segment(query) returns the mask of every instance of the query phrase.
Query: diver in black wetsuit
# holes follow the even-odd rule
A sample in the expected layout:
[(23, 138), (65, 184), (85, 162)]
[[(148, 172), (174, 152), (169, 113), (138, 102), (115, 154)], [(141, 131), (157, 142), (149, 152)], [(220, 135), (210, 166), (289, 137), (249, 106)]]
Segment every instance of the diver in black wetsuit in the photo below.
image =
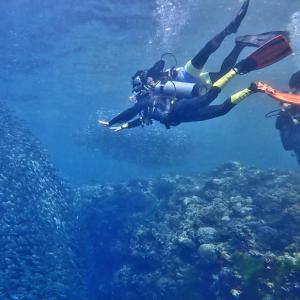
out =
[[(221, 90), (219, 86), (214, 84), (207, 94), (190, 99), (182, 99), (178, 100), (167, 97), (161, 97), (157, 96), (145, 98), (143, 101), (139, 101), (136, 105), (120, 114), (108, 122), (107, 126), (111, 127), (112, 130), (119, 131), (119, 130), (133, 128), (139, 126), (148, 125), (152, 123), (152, 120), (156, 120), (165, 125), (168, 129), (172, 126), (176, 126), (184, 122), (189, 122), (202, 121), (222, 116), (226, 114), (237, 104), (245, 98), (253, 93), (252, 88), (247, 88), (233, 95), (220, 105), (209, 105), (212, 101), (216, 99)], [(141, 116), (138, 118), (127, 123), (126, 122), (138, 114)], [(124, 123), (119, 126), (113, 126), (118, 123)], [(101, 123), (99, 124), (106, 125), (106, 124)]]
[[(248, 65), (249, 61), (246, 59), (237, 64), (235, 67), (213, 84), (212, 88), (204, 95), (191, 98), (178, 99), (170, 97), (146, 95), (141, 99), (132, 107), (126, 110), (108, 122), (99, 121), (99, 124), (108, 126), (113, 130), (117, 131), (121, 130), (149, 124), (154, 120), (158, 121), (165, 125), (168, 129), (172, 126), (176, 126), (183, 122), (190, 122), (207, 120), (221, 116), (229, 112), (237, 104), (245, 98), (253, 93), (251, 87), (244, 89), (228, 98), (223, 104), (217, 105), (210, 105), (211, 102), (216, 99), (224, 86), (233, 78), (239, 74), (245, 74), (253, 70), (253, 65)], [(141, 115), (136, 119), (127, 123), (126, 122), (137, 116), (137, 115)], [(119, 126), (113, 126), (118, 123), (124, 123)]]
[[(237, 103), (252, 93), (251, 89), (245, 89), (229, 98), (222, 105), (209, 105), (218, 95), (221, 90), (223, 84), (219, 82), (227, 81), (236, 75), (240, 70), (236, 69), (232, 69), (242, 49), (247, 46), (251, 46), (258, 47), (264, 45), (267, 41), (280, 34), (286, 35), (288, 32), (270, 32), (254, 36), (248, 35), (236, 39), (236, 45), (229, 55), (224, 61), (222, 66), (220, 72), (203, 73), (202, 69), (211, 54), (215, 52), (220, 46), (224, 39), (229, 35), (236, 32), (242, 21), (247, 11), (250, 0), (245, 0), (241, 9), (235, 19), (220, 33), (205, 45), (205, 46), (199, 53), (182, 68), (173, 68), (163, 73), (164, 61), (160, 59), (153, 67), (148, 70), (140, 70), (132, 77), (133, 89), (133, 95), (130, 99), (136, 101), (135, 105), (114, 118), (109, 122), (100, 120), (97, 122), (101, 125), (108, 126), (113, 130), (117, 131), (146, 124), (150, 124), (152, 120), (156, 120), (166, 125), (166, 127), (175, 126), (183, 122), (187, 122), (207, 120), (213, 118), (223, 115), (230, 111)], [(158, 83), (166, 83), (167, 81), (176, 82), (196, 83), (198, 86), (198, 97), (191, 98), (179, 97), (176, 93), (176, 97), (154, 96), (151, 91), (157, 87)], [(203, 86), (206, 92), (205, 96), (201, 93)], [(137, 115), (140, 117), (125, 124)], [(119, 126), (113, 126), (118, 123), (125, 123)]]
[[(300, 163), (300, 105), (295, 105), (283, 103), (280, 111), (276, 120), (276, 128), (280, 131), (280, 135), (281, 141), (283, 146), (286, 151), (294, 151), (297, 158), (299, 165)], [(300, 94), (300, 70), (292, 75), (289, 81), (289, 85), (290, 89), (293, 94)]]
[(300, 163), (300, 107), (295, 105), (283, 104), (281, 109), (276, 120), (276, 128), (280, 131), (280, 135), (281, 141), (283, 146), (286, 151), (294, 151), (296, 155), (299, 165)]
[[(222, 89), (232, 78), (239, 74), (245, 74), (251, 71), (268, 66), (293, 53), (288, 41), (284, 36), (280, 35), (271, 40), (244, 59), (222, 77), (214, 83), (210, 90), (204, 95), (195, 96), (195, 90), (197, 92), (197, 85), (174, 82), (168, 82), (158, 85), (154, 82), (152, 78), (148, 78), (147, 83), (148, 92), (139, 96), (138, 100), (135, 105), (117, 116), (108, 122), (99, 120), (99, 124), (107, 126), (116, 131), (151, 123), (151, 120), (156, 120), (166, 125), (166, 127), (175, 126), (183, 122), (190, 122), (207, 120), (221, 116), (229, 112), (238, 103), (248, 96), (257, 91), (257, 86), (254, 84), (247, 88), (233, 95), (220, 105), (210, 105), (213, 100), (215, 100)], [(170, 95), (170, 85), (175, 85), (171, 91), (174, 96)], [(133, 117), (140, 115), (137, 119), (130, 121)], [(119, 126), (113, 126), (118, 123), (125, 123)], [(178, 98), (178, 94), (186, 96)]]
[(296, 155), (299, 165), (300, 163), (300, 70), (291, 76), (289, 83), (290, 91), (281, 91), (277, 90), (268, 84), (258, 81), (252, 83), (252, 91), (257, 92), (264, 93), (281, 103), (281, 108), (277, 110), (272, 111), (265, 116), (270, 117), (276, 116), (276, 127), (280, 132), (280, 136), (283, 147), (286, 151), (293, 151)]
[(237, 74), (236, 70), (232, 70), (225, 76), (215, 83), (209, 91), (205, 95), (192, 98), (184, 98), (179, 100), (168, 97), (155, 96), (153, 97), (146, 97), (144, 101), (139, 101), (133, 108), (126, 111), (110, 121), (108, 126), (111, 126), (125, 118), (131, 117), (129, 114), (137, 111), (142, 112), (142, 117), (132, 122), (128, 123), (128, 128), (135, 127), (141, 125), (149, 120), (153, 119), (165, 124), (168, 129), (171, 126), (176, 126), (183, 122), (190, 122), (208, 120), (225, 114), (231, 110), (237, 103), (247, 96), (251, 94), (251, 90), (247, 89), (239, 93), (238, 97), (235, 95), (228, 99), (223, 104), (217, 105), (209, 105), (212, 101), (216, 99), (222, 88), (225, 84)]

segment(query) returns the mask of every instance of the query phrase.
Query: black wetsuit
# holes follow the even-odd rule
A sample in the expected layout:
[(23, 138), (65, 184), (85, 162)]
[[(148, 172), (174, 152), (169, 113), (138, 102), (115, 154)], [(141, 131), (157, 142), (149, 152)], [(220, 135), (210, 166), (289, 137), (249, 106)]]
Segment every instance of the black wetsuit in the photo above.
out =
[(185, 122), (203, 121), (221, 116), (229, 112), (235, 105), (231, 103), (230, 98), (221, 104), (219, 105), (210, 105), (211, 102), (216, 99), (220, 91), (219, 87), (212, 87), (206, 95), (185, 99), (186, 98), (173, 100), (169, 98), (159, 97), (145, 97), (130, 108), (126, 110), (111, 120), (108, 124), (111, 126), (117, 123), (123, 123), (127, 122), (139, 114), (140, 117), (128, 123), (128, 128), (131, 128), (147, 124), (153, 120), (159, 121), (167, 127), (180, 125), (178, 124)]
[(112, 126), (119, 123), (124, 123), (129, 121), (138, 115), (140, 115), (140, 117), (128, 123), (128, 128), (136, 127), (144, 124), (144, 120), (149, 113), (149, 109), (153, 106), (153, 102), (149, 96), (145, 96), (136, 103), (131, 107), (127, 109), (109, 121), (109, 126)]
[(300, 165), (300, 108), (296, 106), (292, 106), (292, 107), (285, 111), (281, 111), (278, 116), (276, 122), (276, 127), (280, 132), (281, 141), (283, 146), (285, 150), (290, 151), (294, 151), (297, 156), (298, 162)]
[(183, 99), (179, 100), (172, 106), (169, 114), (166, 121), (170, 124), (186, 122), (202, 121), (218, 117), (224, 115), (230, 111), (235, 105), (231, 103), (230, 98), (221, 104), (217, 105), (210, 105), (210, 103), (216, 99), (221, 90), (217, 87), (212, 87), (205, 95), (196, 97), (189, 99)]
[[(211, 55), (219, 48), (226, 37), (232, 33), (232, 29), (228, 26), (207, 43), (198, 53), (191, 61), (192, 65), (197, 69), (201, 70), (205, 65)], [(236, 63), (239, 56), (242, 51), (246, 46), (245, 44), (239, 44), (237, 43), (229, 54), (224, 60), (222, 64), (219, 72), (209, 72), (209, 74), (212, 84), (219, 79), (231, 69)]]

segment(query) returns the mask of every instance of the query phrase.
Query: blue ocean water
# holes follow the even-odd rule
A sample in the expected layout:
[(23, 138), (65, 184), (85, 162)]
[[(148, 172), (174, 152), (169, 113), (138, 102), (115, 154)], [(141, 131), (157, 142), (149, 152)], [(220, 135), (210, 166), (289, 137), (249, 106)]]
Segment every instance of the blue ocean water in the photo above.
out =
[[(11, 233), (2, 245), (0, 267), (0, 299), (57, 299), (81, 300), (120, 299), (195, 299), (199, 300), (218, 299), (299, 299), (300, 248), (299, 243), (299, 178), (297, 160), (282, 148), (279, 133), (275, 128), (275, 118), (265, 119), (265, 114), (278, 108), (279, 104), (266, 96), (256, 95), (250, 97), (225, 116), (204, 122), (181, 125), (168, 130), (161, 124), (114, 133), (97, 125), (97, 119), (108, 119), (131, 105), (128, 98), (131, 92), (131, 77), (137, 70), (149, 67), (165, 52), (172, 52), (182, 66), (212, 37), (225, 27), (233, 18), (242, 4), (241, 0), (143, 0), (84, 0), (12, 0), (0, 2), (0, 48), (0, 103), (1, 127), (0, 211), (3, 223), (1, 236)], [(275, 65), (237, 78), (225, 88), (216, 103), (220, 103), (233, 93), (247, 86), (254, 80), (262, 80), (282, 90), (287, 90), (289, 76), (300, 68), (300, 0), (251, 0), (249, 10), (239, 30), (238, 35), (277, 30), (289, 30), (294, 54)], [(227, 38), (207, 64), (208, 70), (217, 70), (234, 43), (234, 35)], [(28, 287), (32, 271), (36, 275), (31, 282), (41, 282), (36, 291)], [(217, 167), (229, 161), (238, 161), (226, 165), (215, 171)], [(277, 271), (278, 276), (271, 277), (269, 269)], [(235, 268), (227, 267), (232, 261), (236, 262)], [(283, 287), (280, 292), (275, 291), (275, 285)], [(244, 58), (252, 49), (247, 49), (242, 54)], [(274, 167), (279, 171), (265, 171)]]
[[(207, 171), (224, 161), (235, 160), (262, 167), (296, 168), (294, 160), (282, 150), (278, 135), (274, 129), (274, 120), (266, 120), (263, 114), (277, 107), (276, 103), (264, 97), (253, 97), (224, 118), (196, 124), (183, 125), (166, 133), (162, 126), (157, 129), (162, 132), (162, 137), (145, 128), (142, 133), (132, 133), (134, 137), (128, 137), (120, 144), (114, 144), (115, 137), (101, 139), (103, 133), (95, 129), (92, 146), (88, 141), (86, 148), (78, 140), (85, 140), (99, 113), (109, 116), (129, 106), (130, 78), (137, 69), (147, 67), (159, 58), (161, 54), (167, 51), (173, 52), (181, 65), (193, 56), (205, 42), (224, 27), (233, 17), (242, 1), (215, 1), (211, 3), (200, 1), (173, 1), (87, 1), (83, 2), (71, 1), (13, 1), (2, 3), (1, 50), (1, 100), (5, 101), (28, 126), (47, 148), (54, 163), (64, 176), (77, 183), (122, 181), (138, 176), (150, 176), (167, 172)], [(238, 34), (290, 29), (294, 38), (299, 37), (299, 6), (297, 1), (289, 1), (289, 6), (283, 1), (259, 1), (253, 0)], [(287, 87), (287, 80), (292, 71), (297, 70), (298, 56), (295, 55), (274, 66), (238, 79), (220, 96), (220, 101), (232, 92), (246, 85), (253, 79), (265, 80), (283, 89)], [(171, 153), (176, 161), (177, 149), (168, 138), (186, 144), (187, 155), (175, 165), (165, 165), (163, 159), (157, 164), (150, 165), (146, 163), (158, 138), (164, 140), (166, 136), (170, 148), (175, 148)], [(207, 67), (217, 70), (225, 54), (229, 52), (233, 42), (233, 36), (225, 41), (224, 45), (210, 60)], [(129, 144), (137, 143), (138, 134), (143, 135), (139, 153), (134, 158)], [(121, 151), (122, 155), (116, 159), (110, 154)], [(274, 17), (266, 19), (266, 12)]]

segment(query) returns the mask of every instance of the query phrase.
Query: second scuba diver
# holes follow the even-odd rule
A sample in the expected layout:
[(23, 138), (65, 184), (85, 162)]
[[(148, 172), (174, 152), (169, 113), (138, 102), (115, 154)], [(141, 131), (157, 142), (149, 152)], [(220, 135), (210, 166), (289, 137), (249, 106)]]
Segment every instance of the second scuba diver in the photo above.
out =
[(267, 116), (277, 116), (276, 123), (276, 129), (278, 129), (280, 133), (281, 142), (283, 147), (286, 151), (293, 151), (297, 158), (298, 163), (300, 164), (300, 70), (291, 76), (289, 83), (290, 92), (283, 92), (279, 91), (268, 85), (262, 82), (253, 82), (252, 87), (253, 91), (258, 92), (264, 93), (268, 95), (274, 99), (280, 101), (281, 105), (281, 108), (266, 115)]

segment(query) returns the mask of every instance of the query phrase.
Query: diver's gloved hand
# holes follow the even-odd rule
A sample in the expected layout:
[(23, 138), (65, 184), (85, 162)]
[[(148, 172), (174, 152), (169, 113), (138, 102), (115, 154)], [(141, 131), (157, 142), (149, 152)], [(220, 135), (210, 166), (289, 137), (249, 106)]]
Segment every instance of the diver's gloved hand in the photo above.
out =
[(109, 128), (111, 129), (111, 130), (115, 132), (117, 132), (123, 130), (122, 126), (113, 126)]
[(99, 120), (97, 121), (99, 125), (107, 127), (109, 126), (109, 122), (107, 121), (101, 120)]
[(259, 82), (255, 81), (251, 83), (249, 87), (250, 90), (255, 93), (259, 92), (258, 86)]
[(119, 126), (114, 126), (110, 127), (111, 130), (115, 132), (117, 132), (128, 128), (128, 123), (125, 123)]

